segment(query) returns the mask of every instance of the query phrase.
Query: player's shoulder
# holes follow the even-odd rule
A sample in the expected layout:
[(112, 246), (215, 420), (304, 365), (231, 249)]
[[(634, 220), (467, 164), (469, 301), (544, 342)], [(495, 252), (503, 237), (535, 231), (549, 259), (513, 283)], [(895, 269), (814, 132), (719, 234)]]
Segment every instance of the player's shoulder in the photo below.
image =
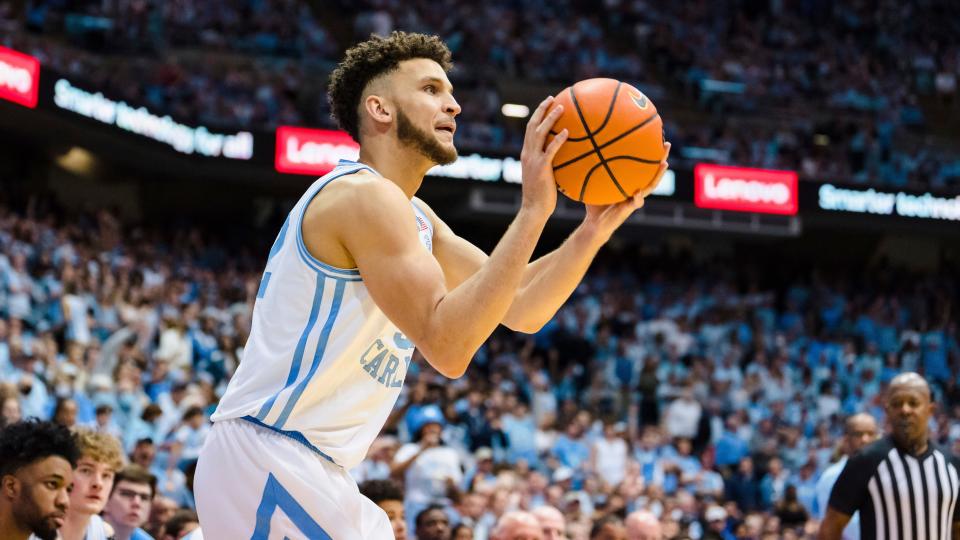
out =
[(324, 214), (335, 216), (336, 223), (347, 223), (357, 220), (363, 221), (394, 209), (409, 208), (409, 202), (402, 189), (393, 182), (365, 169), (361, 169), (352, 174), (346, 175), (324, 186), (322, 196), (314, 197), (306, 211), (307, 219)]
[(403, 192), (398, 185), (368, 169), (360, 169), (353, 173), (341, 177), (325, 186), (324, 191), (326, 195), (354, 199), (363, 199), (371, 197), (401, 197), (406, 198)]

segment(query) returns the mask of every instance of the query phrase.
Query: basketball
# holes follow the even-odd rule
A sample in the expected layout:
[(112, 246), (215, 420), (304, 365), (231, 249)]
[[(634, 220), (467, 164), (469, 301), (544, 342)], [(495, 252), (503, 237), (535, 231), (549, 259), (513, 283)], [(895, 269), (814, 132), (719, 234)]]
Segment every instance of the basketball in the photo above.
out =
[(593, 205), (606, 205), (624, 201), (655, 181), (660, 162), (664, 156), (664, 145), (662, 121), (653, 103), (641, 92), (629, 84), (612, 79), (596, 78), (579, 82), (557, 94), (554, 104), (563, 104), (563, 112), (551, 131), (548, 141), (563, 129), (568, 129), (568, 137), (553, 160), (554, 175), (559, 190), (571, 199)]

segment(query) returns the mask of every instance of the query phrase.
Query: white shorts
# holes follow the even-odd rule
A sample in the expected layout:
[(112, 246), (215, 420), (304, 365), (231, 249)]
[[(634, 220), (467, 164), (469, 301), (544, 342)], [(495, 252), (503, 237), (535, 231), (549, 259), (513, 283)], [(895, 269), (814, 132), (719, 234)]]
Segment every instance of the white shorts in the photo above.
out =
[(360, 493), (356, 483), (346, 470), (328, 461), (302, 444), (283, 435), (240, 419), (215, 422), (200, 455), (194, 483), (196, 503), (204, 538), (208, 540), (299, 540), (389, 540), (393, 538), (393, 530), (385, 512)]

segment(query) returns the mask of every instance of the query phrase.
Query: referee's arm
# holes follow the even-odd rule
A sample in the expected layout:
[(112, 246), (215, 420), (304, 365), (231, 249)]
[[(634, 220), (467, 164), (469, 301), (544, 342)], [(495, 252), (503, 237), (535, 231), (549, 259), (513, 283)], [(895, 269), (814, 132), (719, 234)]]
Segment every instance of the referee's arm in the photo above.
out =
[[(952, 540), (960, 540), (960, 501), (957, 501), (954, 506), (954, 511), (951, 517), (952, 525)], [(954, 454), (947, 454), (950, 463), (960, 471), (960, 455)]]
[[(828, 507), (824, 518), (820, 525), (818, 536), (818, 540), (840, 540), (842, 536), (843, 531), (851, 519), (852, 515), (843, 513), (837, 510), (832, 507)], [(954, 524), (954, 538), (960, 538), (957, 535), (957, 527), (960, 522)]]

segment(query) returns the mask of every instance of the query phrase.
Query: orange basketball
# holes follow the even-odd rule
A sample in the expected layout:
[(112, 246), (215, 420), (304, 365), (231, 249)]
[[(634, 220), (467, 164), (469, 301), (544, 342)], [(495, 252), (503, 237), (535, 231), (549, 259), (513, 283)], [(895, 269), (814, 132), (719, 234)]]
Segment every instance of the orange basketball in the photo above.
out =
[(554, 174), (559, 190), (572, 199), (594, 205), (605, 205), (624, 201), (653, 182), (664, 154), (663, 126), (655, 105), (641, 92), (629, 84), (612, 79), (597, 78), (578, 82), (557, 95), (554, 103), (562, 104), (565, 109), (550, 133), (555, 134), (564, 129), (568, 129), (568, 137), (553, 160)]

